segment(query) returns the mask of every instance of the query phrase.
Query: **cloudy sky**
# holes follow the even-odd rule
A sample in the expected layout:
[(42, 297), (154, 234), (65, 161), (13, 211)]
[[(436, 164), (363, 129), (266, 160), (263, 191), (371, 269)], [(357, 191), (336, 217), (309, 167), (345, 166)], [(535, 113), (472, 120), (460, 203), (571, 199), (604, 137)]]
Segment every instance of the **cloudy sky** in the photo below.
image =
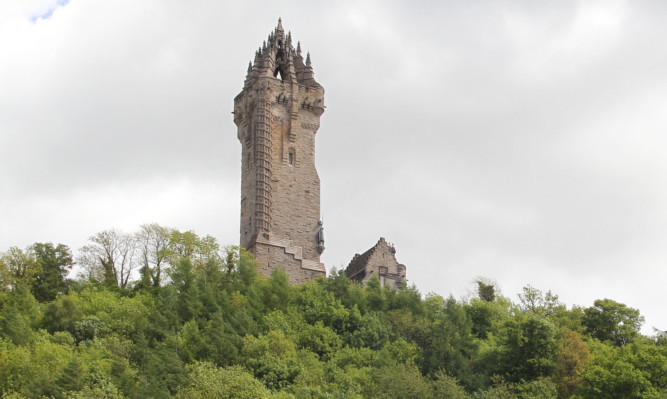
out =
[(326, 108), (317, 137), (317, 166), (322, 182), (322, 207), (327, 239), (323, 260), (328, 268), (345, 266), (356, 252), (364, 252), (382, 236), (396, 245), (398, 260), (408, 266), (408, 279), (422, 291), (464, 297), (480, 275), (497, 281), (505, 295), (515, 300), (524, 284), (556, 293), (568, 305), (591, 306), (595, 299), (611, 298), (641, 310), (647, 321), (643, 332), (667, 328), (666, 300), (667, 266), (667, 96), (667, 3), (660, 1), (366, 1), (298, 2), (147, 0), (12, 0), (0, 4), (0, 251), (41, 241), (63, 242), (76, 250), (93, 234), (111, 227), (130, 232), (149, 222), (215, 236), (223, 244), (237, 244), (239, 228), (240, 148), (231, 114), (234, 96), (241, 90), (248, 62), (282, 16), (284, 27), (311, 53), (316, 79), (326, 88)]

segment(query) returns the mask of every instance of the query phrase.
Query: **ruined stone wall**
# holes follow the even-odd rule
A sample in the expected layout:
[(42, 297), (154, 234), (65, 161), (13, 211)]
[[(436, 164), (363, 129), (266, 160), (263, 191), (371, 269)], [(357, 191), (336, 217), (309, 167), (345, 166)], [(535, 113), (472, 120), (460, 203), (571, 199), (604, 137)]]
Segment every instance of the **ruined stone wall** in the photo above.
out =
[(396, 260), (394, 247), (381, 238), (374, 248), (366, 263), (364, 277), (360, 280), (366, 282), (373, 276), (377, 276), (384, 281), (384, 286), (395, 288), (399, 288), (402, 283), (406, 281), (406, 268)]

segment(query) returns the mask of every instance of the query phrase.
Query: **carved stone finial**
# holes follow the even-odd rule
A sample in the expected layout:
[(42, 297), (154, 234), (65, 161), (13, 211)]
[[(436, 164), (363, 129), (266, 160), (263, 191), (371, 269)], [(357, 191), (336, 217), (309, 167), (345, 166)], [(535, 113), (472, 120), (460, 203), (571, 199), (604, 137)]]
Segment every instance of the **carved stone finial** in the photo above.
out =
[(301, 56), (301, 50), (300, 41), (297, 42), (297, 47), (296, 52), (297, 56)]
[(250, 74), (252, 70), (252, 66), (253, 66), (252, 62), (249, 62), (247, 73)]
[(279, 16), (278, 24), (276, 30), (279, 31), (283, 31), (282, 22), (280, 17)]
[(309, 52), (308, 51), (306, 61), (306, 65), (307, 67), (311, 67), (311, 60)]

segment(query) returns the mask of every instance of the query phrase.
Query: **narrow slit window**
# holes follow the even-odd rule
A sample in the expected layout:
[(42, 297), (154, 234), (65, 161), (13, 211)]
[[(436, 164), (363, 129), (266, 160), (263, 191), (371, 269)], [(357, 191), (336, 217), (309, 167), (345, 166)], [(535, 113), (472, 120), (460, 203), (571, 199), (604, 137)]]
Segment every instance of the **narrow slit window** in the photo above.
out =
[(294, 166), (295, 162), (295, 154), (294, 149), (290, 149), (288, 153), (288, 163), (290, 166)]

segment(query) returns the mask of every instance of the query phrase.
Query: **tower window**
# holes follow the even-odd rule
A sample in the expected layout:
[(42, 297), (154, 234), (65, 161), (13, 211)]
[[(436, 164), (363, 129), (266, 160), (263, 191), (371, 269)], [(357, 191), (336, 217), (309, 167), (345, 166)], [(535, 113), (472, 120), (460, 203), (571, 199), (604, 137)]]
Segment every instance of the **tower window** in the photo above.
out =
[(280, 80), (283, 81), (284, 81), (284, 79), (282, 71), (280, 67), (277, 67), (274, 72), (274, 77), (278, 77), (279, 74), (280, 76)]
[(384, 287), (385, 285), (386, 276), (388, 273), (388, 268), (384, 266), (380, 266), (378, 272), (379, 270), (379, 275), (380, 279), (381, 287)]
[(290, 166), (294, 166), (295, 162), (295, 153), (294, 149), (290, 149), (288, 153), (288, 162)]

